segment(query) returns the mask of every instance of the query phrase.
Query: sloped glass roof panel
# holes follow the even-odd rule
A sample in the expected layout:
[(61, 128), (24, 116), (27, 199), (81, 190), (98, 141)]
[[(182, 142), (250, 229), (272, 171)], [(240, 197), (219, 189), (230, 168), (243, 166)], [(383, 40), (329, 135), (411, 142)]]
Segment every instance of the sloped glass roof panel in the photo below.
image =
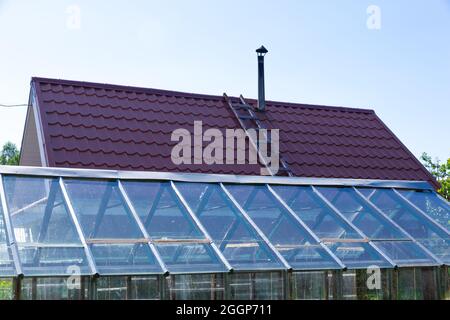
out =
[(255, 230), (229, 199), (218, 184), (184, 183), (176, 183), (177, 187), (211, 237), (233, 268), (237, 270), (284, 269), (283, 265), (272, 251)]
[(393, 261), (399, 266), (406, 266), (435, 265), (436, 261), (424, 251), (415, 243), (412, 241), (378, 241), (374, 244)]
[(16, 273), (13, 260), (12, 258), (11, 249), (6, 244), (2, 243), (0, 243), (0, 277), (7, 277), (14, 276)]
[(121, 195), (116, 181), (90, 180), (66, 179), (65, 184), (75, 212), (82, 227), (84, 234), (87, 239), (139, 239), (144, 237), (131, 213), (125, 203)]
[(227, 184), (226, 187), (241, 206), (274, 246), (291, 266), (297, 270), (316, 268), (340, 268), (339, 264), (326, 251), (313, 237), (277, 200), (271, 193), (267, 187), (263, 185), (245, 185)]
[(273, 188), (281, 197), (286, 203), (297, 215), (300, 219), (304, 221), (313, 232), (321, 239), (362, 239), (364, 238), (343, 219), (337, 215), (316, 195), (314, 193), (311, 187), (303, 186), (273, 186)]
[(419, 239), (418, 242), (428, 249), (431, 252), (444, 263), (447, 265), (450, 265), (450, 238), (442, 238), (440, 239)]
[(351, 269), (355, 269), (366, 268), (370, 266), (377, 266), (380, 268), (391, 268), (392, 266), (388, 261), (384, 259), (382, 255), (378, 252), (366, 242), (330, 242), (326, 244), (335, 255), (345, 264), (347, 268)]
[(169, 182), (146, 182), (126, 181), (123, 185), (133, 205), (145, 227), (148, 233), (152, 239), (203, 239), (205, 238), (174, 192)]
[(26, 276), (43, 275), (65, 275), (75, 268), (81, 274), (90, 274), (91, 272), (87, 262), (87, 258), (82, 244), (63, 198), (58, 178), (41, 178), (21, 176), (3, 176), (5, 194), (12, 226), (23, 272)]
[(440, 229), (435, 226), (418, 212), (409, 206), (391, 189), (370, 189), (370, 196), (368, 199), (414, 238), (417, 240), (422, 239), (438, 239), (447, 238), (447, 235)]
[(318, 187), (317, 189), (350, 221), (370, 239), (408, 239), (407, 235), (405, 234), (387, 219), (370, 207), (367, 203), (357, 195), (353, 188), (323, 187)]
[(147, 243), (137, 243), (119, 244), (91, 244), (90, 246), (99, 274), (104, 275), (142, 274), (159, 274), (163, 272), (155, 257)]
[(228, 271), (215, 254), (210, 245), (193, 243), (191, 244), (156, 244), (156, 247), (162, 259), (171, 273), (203, 273), (224, 272)]
[(3, 204), (0, 198), (0, 277), (4, 277), (11, 276), (15, 275), (15, 270), (14, 263), (12, 258), (11, 251), (8, 244), (9, 243), (4, 217), (3, 208)]
[(439, 223), (449, 231), (450, 231), (450, 206), (447, 202), (442, 199), (435, 193), (428, 190), (421, 191), (415, 190), (399, 190), (399, 192), (418, 207), (432, 218)]
[(24, 274), (27, 276), (53, 276), (58, 275), (62, 276), (66, 275), (68, 276), (74, 273), (82, 275), (89, 275), (91, 273), (83, 247), (32, 247), (24, 246), (19, 244), (19, 252), (20, 260)]
[(436, 256), (444, 262), (449, 260), (450, 255), (449, 238), (448, 234), (442, 229), (433, 224), (420, 213), (410, 206), (402, 199), (391, 189), (371, 189), (361, 188), (366, 194), (368, 199), (414, 238)]
[(11, 176), (4, 176), (4, 187), (11, 221), (14, 231), (15, 239), (18, 244), (81, 244), (73, 222), (68, 211), (62, 196), (58, 179), (54, 178), (42, 178)]

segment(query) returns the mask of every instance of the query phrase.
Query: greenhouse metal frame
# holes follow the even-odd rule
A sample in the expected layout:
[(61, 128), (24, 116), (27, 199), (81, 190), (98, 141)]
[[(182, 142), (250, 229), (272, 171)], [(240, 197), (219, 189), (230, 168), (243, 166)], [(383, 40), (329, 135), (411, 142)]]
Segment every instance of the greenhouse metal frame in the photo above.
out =
[[(1, 166), (0, 171), (0, 297), (7, 299), (442, 299), (449, 298), (450, 227), (450, 206), (427, 182), (345, 179), (307, 178), (123, 171)], [(379, 270), (381, 283), (373, 288), (368, 285), (371, 270)]]

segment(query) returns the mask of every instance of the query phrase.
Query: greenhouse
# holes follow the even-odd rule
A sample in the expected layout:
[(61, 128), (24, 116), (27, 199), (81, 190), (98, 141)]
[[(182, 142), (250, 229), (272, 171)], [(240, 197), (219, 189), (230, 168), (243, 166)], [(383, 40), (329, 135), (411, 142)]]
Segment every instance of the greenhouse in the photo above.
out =
[[(427, 182), (225, 175), (20, 167), (0, 167), (1, 178), (0, 189), (0, 298), (5, 299), (430, 299), (448, 299), (450, 294), (450, 275), (448, 267), (450, 260), (450, 206)], [(380, 284), (369, 287), (369, 277), (379, 271)]]

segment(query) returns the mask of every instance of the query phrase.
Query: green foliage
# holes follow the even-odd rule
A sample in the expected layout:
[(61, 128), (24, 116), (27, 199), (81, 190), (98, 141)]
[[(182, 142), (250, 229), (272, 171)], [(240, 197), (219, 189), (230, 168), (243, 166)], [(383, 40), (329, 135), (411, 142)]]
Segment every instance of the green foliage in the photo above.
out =
[(6, 280), (0, 279), (0, 300), (11, 300), (12, 298), (12, 281), (10, 280)]
[(20, 152), (15, 144), (11, 142), (6, 142), (3, 147), (0, 156), (0, 164), (3, 165), (19, 165), (20, 153)]
[(441, 185), (441, 187), (438, 191), (443, 197), (450, 201), (450, 157), (447, 162), (441, 163), (439, 159), (435, 159), (434, 162), (431, 157), (426, 153), (422, 153), (421, 159), (424, 165), (428, 170), (436, 179)]

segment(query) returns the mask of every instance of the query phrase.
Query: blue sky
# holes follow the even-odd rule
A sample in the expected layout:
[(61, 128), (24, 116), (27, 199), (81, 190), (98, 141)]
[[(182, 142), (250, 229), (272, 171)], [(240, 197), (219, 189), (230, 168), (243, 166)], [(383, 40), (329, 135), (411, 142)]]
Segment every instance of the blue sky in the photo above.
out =
[[(424, 151), (442, 159), (450, 157), (450, 0), (364, 0), (220, 1), (194, 0), (186, 1), (51, 1), (0, 0), (0, 104), (27, 103), (30, 77), (37, 76), (141, 86), (201, 93), (255, 96), (257, 91), (255, 49), (263, 43), (270, 51), (266, 58), (266, 95), (268, 99), (295, 102), (367, 108), (372, 108), (417, 157)], [(12, 109), (0, 108), (0, 143), (10, 140), (20, 145), (25, 117), (25, 107)], [(366, 26), (369, 5), (379, 6), (381, 14), (381, 28), (373, 31)], [(71, 28), (68, 10), (72, 5), (80, 9), (80, 28)]]

